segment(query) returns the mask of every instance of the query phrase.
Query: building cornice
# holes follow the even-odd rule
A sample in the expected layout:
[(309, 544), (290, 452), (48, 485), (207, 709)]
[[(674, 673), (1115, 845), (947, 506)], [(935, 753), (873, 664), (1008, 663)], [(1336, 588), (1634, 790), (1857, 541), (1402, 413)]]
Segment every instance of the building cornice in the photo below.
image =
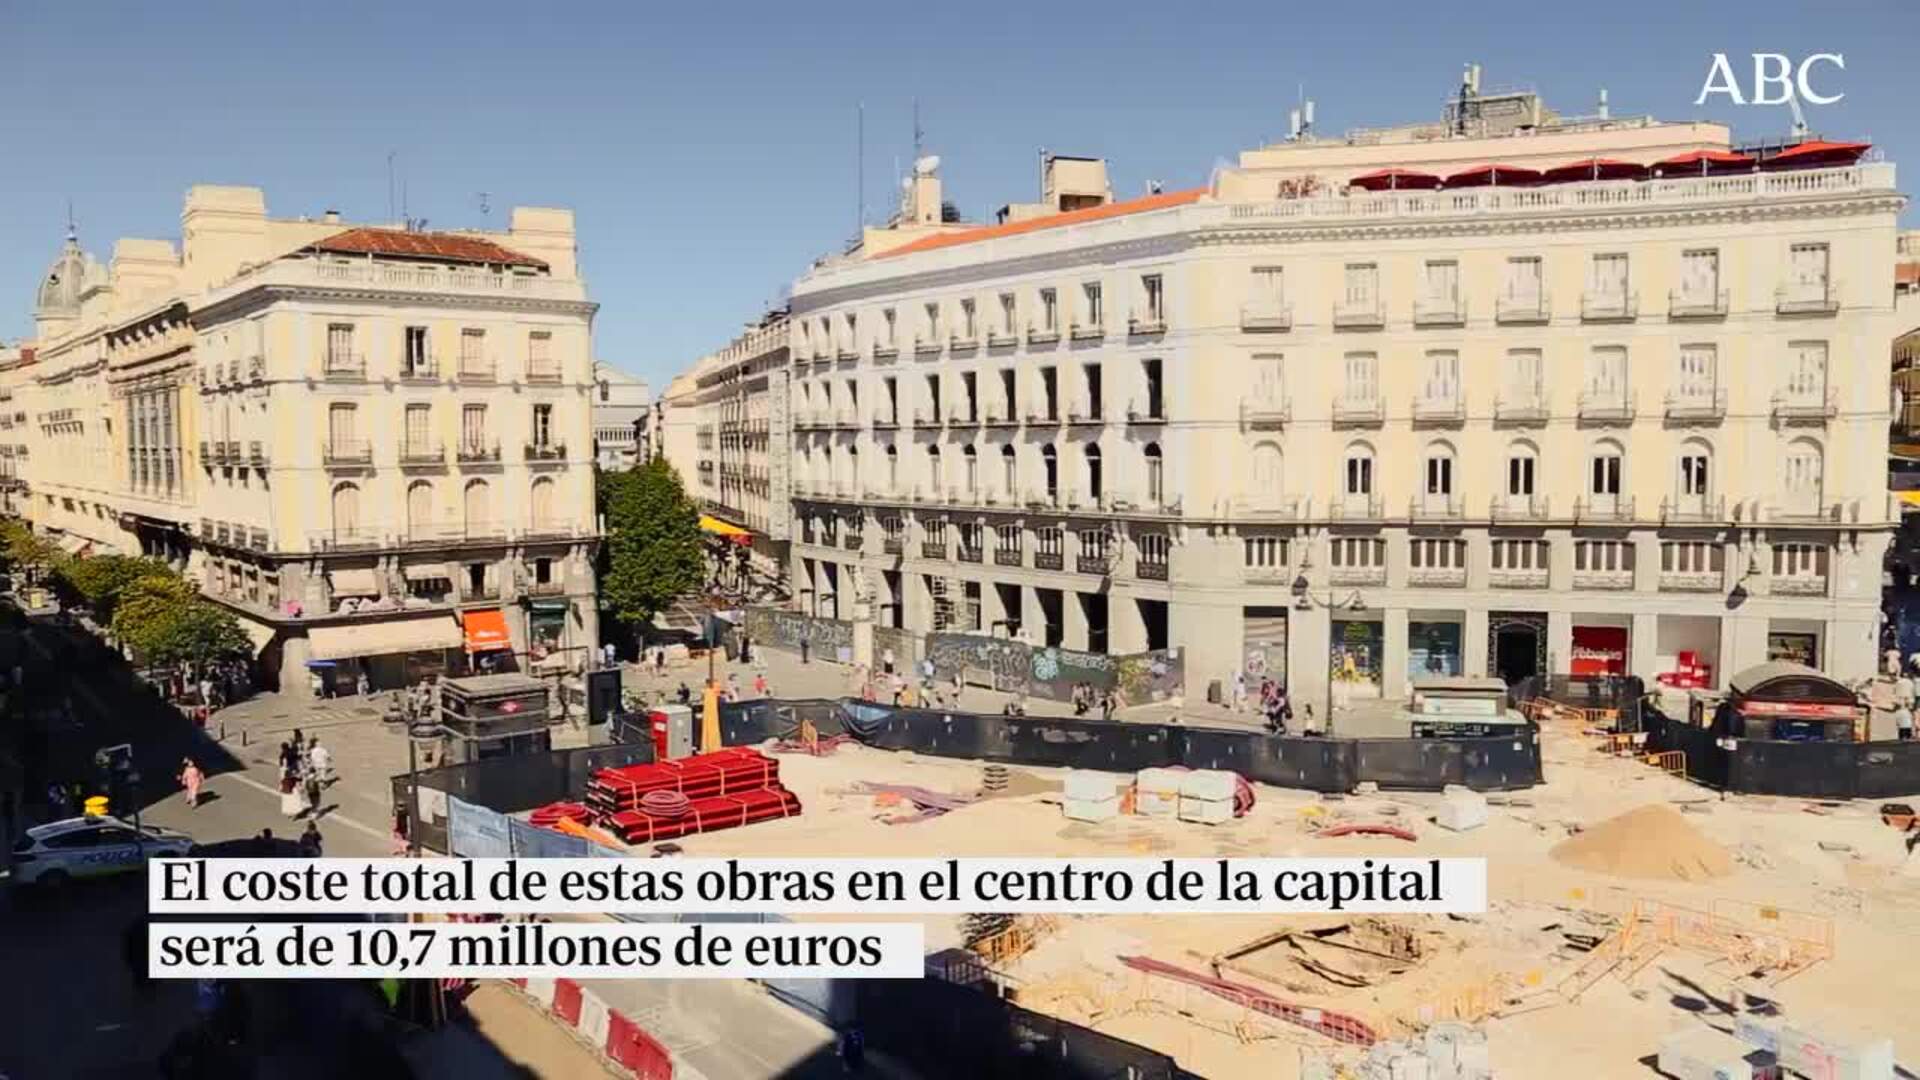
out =
[(598, 302), (548, 299), (511, 295), (494, 295), (309, 285), (263, 284), (221, 298), (191, 310), (191, 319), (197, 328), (239, 317), (284, 301), (308, 301), (397, 306), (422, 306), (471, 310), (510, 311), (576, 316), (591, 319), (599, 308)]

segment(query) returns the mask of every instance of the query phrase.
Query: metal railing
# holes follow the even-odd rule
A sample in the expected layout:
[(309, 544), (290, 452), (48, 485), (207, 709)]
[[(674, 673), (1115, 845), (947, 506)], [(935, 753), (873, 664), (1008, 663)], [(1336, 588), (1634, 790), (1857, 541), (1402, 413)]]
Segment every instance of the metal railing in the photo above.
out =
[(1638, 314), (1638, 293), (1589, 291), (1583, 292), (1581, 306), (1581, 320), (1591, 322), (1630, 321), (1636, 319)]
[(1167, 330), (1167, 321), (1164, 315), (1149, 315), (1147, 316), (1131, 316), (1128, 320), (1128, 335), (1133, 336), (1141, 336), (1161, 334)]
[(526, 378), (529, 383), (551, 384), (560, 382), (562, 375), (561, 366), (558, 360), (529, 358), (526, 369)]
[(1631, 423), (1636, 415), (1636, 405), (1634, 397), (1629, 393), (1598, 393), (1583, 390), (1578, 399), (1578, 417), (1582, 422), (1595, 423)]
[(1503, 395), (1495, 399), (1494, 418), (1496, 423), (1511, 424), (1544, 424), (1550, 417), (1549, 407), (1543, 396), (1537, 394), (1528, 396), (1509, 398)]
[(437, 441), (423, 442), (402, 441), (399, 453), (400, 464), (404, 466), (440, 465), (445, 463), (445, 449), (443, 444)]
[(371, 463), (372, 457), (371, 445), (367, 440), (353, 439), (339, 439), (322, 443), (322, 459), (324, 464), (332, 466), (345, 465), (366, 465)]
[(1354, 521), (1378, 521), (1384, 518), (1383, 504), (1380, 495), (1344, 495), (1335, 499), (1329, 506), (1329, 518), (1333, 520)]
[(1452, 495), (1424, 494), (1414, 496), (1410, 499), (1408, 514), (1410, 520), (1430, 521), (1437, 520), (1459, 520), (1463, 515), (1462, 504), (1459, 497)]
[(1551, 320), (1551, 300), (1546, 292), (1535, 294), (1504, 294), (1496, 299), (1495, 322), (1503, 324), (1545, 323)]
[(1467, 322), (1467, 306), (1465, 300), (1459, 297), (1443, 298), (1417, 298), (1413, 306), (1413, 322), (1415, 326), (1459, 326)]
[(529, 442), (524, 445), (525, 460), (547, 462), (563, 461), (566, 457), (566, 446), (564, 442)]
[(1243, 427), (1253, 428), (1285, 425), (1291, 420), (1291, 406), (1290, 399), (1275, 400), (1262, 397), (1242, 399), (1240, 407), (1240, 419)]
[(456, 446), (456, 457), (459, 462), (470, 464), (498, 463), (501, 458), (501, 449), (498, 441), (479, 441), (463, 439)]
[(356, 352), (337, 352), (329, 350), (323, 359), (323, 374), (329, 379), (360, 379), (366, 376), (366, 362), (364, 354)]
[(1584, 496), (1575, 500), (1574, 515), (1576, 521), (1632, 521), (1635, 517), (1635, 496)]
[(1692, 290), (1670, 289), (1668, 315), (1670, 319), (1717, 318), (1727, 316), (1729, 309), (1729, 292), (1725, 290)]
[(1269, 301), (1243, 304), (1240, 311), (1240, 327), (1243, 332), (1282, 332), (1290, 330), (1293, 324), (1292, 305), (1283, 302)]
[(1417, 424), (1459, 424), (1465, 422), (1466, 414), (1464, 399), (1457, 393), (1448, 397), (1431, 397), (1415, 394), (1410, 403), (1411, 418)]
[(1385, 324), (1384, 306), (1379, 299), (1352, 302), (1346, 301), (1336, 302), (1332, 315), (1333, 325), (1337, 328), (1382, 328)]
[(1544, 520), (1550, 518), (1550, 496), (1544, 495), (1516, 496), (1512, 495), (1500, 496), (1496, 495), (1490, 500), (1489, 519), (1495, 521), (1509, 520), (1522, 521)]
[(1837, 311), (1840, 305), (1837, 281), (1829, 279), (1823, 282), (1789, 283), (1777, 286), (1775, 304), (1776, 314), (1831, 314)]
[(1789, 422), (1822, 422), (1837, 417), (1837, 396), (1833, 387), (1817, 391), (1788, 391), (1775, 394), (1771, 402), (1771, 412), (1776, 419)]
[(1384, 400), (1377, 395), (1370, 398), (1358, 398), (1347, 395), (1340, 395), (1333, 398), (1330, 406), (1332, 421), (1335, 425), (1378, 425), (1384, 422)]
[(1725, 388), (1676, 394), (1670, 392), (1665, 398), (1665, 415), (1667, 419), (1677, 421), (1716, 421), (1724, 419), (1727, 413), (1728, 395)]

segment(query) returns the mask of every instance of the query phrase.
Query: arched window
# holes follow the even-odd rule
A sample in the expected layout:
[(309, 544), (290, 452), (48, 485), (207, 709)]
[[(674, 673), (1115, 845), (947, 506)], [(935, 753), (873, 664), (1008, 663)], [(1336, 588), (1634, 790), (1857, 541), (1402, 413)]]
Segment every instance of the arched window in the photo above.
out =
[(1018, 480), (1017, 457), (1014, 445), (1005, 444), (1001, 451), (1003, 483), (1004, 489), (1010, 501), (1018, 501)]
[(832, 445), (823, 447), (816, 463), (818, 471), (814, 477), (816, 490), (822, 492), (831, 492), (835, 482), (835, 475)]
[(1270, 441), (1262, 441), (1254, 446), (1251, 453), (1251, 488), (1255, 505), (1269, 505), (1275, 503), (1282, 491), (1282, 454), (1278, 445)]
[(1057, 450), (1051, 445), (1042, 446), (1041, 454), (1043, 467), (1044, 489), (1049, 501), (1057, 500), (1059, 475)]
[(1343, 464), (1342, 493), (1350, 499), (1368, 500), (1374, 492), (1374, 452), (1369, 444), (1357, 442), (1349, 445), (1346, 451)]
[(463, 510), (465, 526), (470, 535), (477, 532), (484, 533), (492, 523), (492, 511), (489, 484), (484, 480), (473, 480), (466, 485), (463, 495)]
[(1597, 507), (1613, 507), (1624, 490), (1624, 449), (1619, 442), (1608, 439), (1595, 443), (1589, 457), (1587, 492), (1590, 503)]
[(1090, 443), (1085, 446), (1084, 454), (1087, 488), (1089, 498), (1097, 502), (1102, 496), (1103, 492), (1102, 457), (1098, 443)]
[(343, 483), (335, 487), (332, 493), (332, 518), (334, 535), (337, 540), (355, 539), (360, 535), (361, 525), (359, 489), (355, 484)]
[(969, 495), (976, 493), (979, 489), (979, 466), (977, 450), (973, 445), (966, 445), (962, 452), (964, 467), (964, 474), (965, 489)]
[(1824, 454), (1821, 445), (1811, 438), (1802, 438), (1790, 443), (1783, 459), (1783, 486), (1788, 506), (1794, 513), (1817, 513), (1821, 507), (1824, 476)]
[(531, 523), (536, 530), (548, 530), (557, 525), (555, 506), (555, 483), (552, 478), (542, 477), (533, 481), (530, 492)]
[(408, 534), (414, 539), (427, 538), (434, 523), (434, 496), (432, 482), (421, 480), (408, 485), (406, 506)]
[(941, 494), (943, 482), (943, 475), (941, 458), (938, 444), (930, 444), (927, 448), (926, 478), (928, 486), (928, 495), (932, 497)]
[(1425, 504), (1430, 511), (1441, 511), (1452, 507), (1455, 488), (1455, 455), (1453, 447), (1445, 441), (1435, 441), (1426, 448), (1422, 463), (1421, 490)]
[(1147, 501), (1149, 505), (1157, 506), (1165, 503), (1166, 495), (1163, 454), (1158, 443), (1148, 443), (1144, 449), (1144, 460), (1146, 468), (1147, 492)]
[(887, 488), (890, 494), (899, 494), (899, 465), (897, 448), (889, 442), (884, 450)]
[(1705, 439), (1691, 438), (1681, 444), (1677, 461), (1676, 494), (1681, 510), (1688, 513), (1700, 513), (1705, 511), (1712, 488), (1712, 447)]
[(850, 444), (847, 448), (846, 463), (847, 480), (849, 485), (849, 494), (859, 495), (862, 482), (860, 470), (860, 460), (857, 446)]
[(1539, 464), (1537, 447), (1527, 440), (1517, 440), (1509, 445), (1506, 462), (1505, 494), (1511, 503), (1525, 504), (1535, 496), (1539, 480), (1538, 473)]

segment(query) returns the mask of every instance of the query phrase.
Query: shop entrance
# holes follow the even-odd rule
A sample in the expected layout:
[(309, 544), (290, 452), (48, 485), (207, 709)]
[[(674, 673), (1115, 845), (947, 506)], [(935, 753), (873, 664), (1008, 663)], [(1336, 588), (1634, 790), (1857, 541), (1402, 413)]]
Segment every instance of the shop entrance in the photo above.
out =
[(1546, 671), (1546, 616), (1530, 613), (1513, 613), (1491, 612), (1489, 616), (1489, 673), (1512, 685)]

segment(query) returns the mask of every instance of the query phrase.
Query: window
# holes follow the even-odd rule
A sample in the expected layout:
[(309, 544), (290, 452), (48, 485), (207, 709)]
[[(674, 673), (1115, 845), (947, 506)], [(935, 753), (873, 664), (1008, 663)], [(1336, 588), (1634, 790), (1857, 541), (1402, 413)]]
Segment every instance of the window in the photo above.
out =
[(1083, 559), (1105, 559), (1109, 553), (1112, 535), (1105, 529), (1082, 529), (1077, 532), (1077, 556)]
[(1790, 246), (1790, 283), (1798, 289), (1811, 293), (1824, 293), (1828, 283), (1829, 251), (1826, 243), (1797, 243)]
[(479, 451), (487, 448), (487, 426), (486, 422), (487, 408), (484, 404), (468, 404), (463, 406), (461, 435), (462, 447), (469, 451)]
[(845, 403), (844, 409), (846, 418), (850, 420), (858, 417), (858, 385), (855, 380), (849, 379), (843, 383), (843, 396)]
[(1058, 371), (1053, 365), (1040, 368), (1040, 373), (1045, 403), (1045, 419), (1054, 420), (1059, 418)]
[(1147, 485), (1147, 501), (1149, 505), (1160, 505), (1165, 501), (1166, 493), (1165, 489), (1164, 462), (1158, 443), (1149, 443), (1144, 449)]
[(544, 448), (552, 445), (552, 404), (533, 404), (532, 421), (532, 440), (535, 446)]
[(936, 375), (928, 375), (924, 381), (931, 410), (930, 418), (933, 423), (940, 423), (942, 416), (942, 401), (940, 376)]
[(336, 403), (329, 407), (329, 438), (331, 447), (336, 455), (349, 453), (353, 451), (357, 442), (356, 407), (351, 404)]
[(1335, 567), (1349, 569), (1370, 569), (1384, 567), (1386, 543), (1385, 539), (1360, 537), (1335, 537), (1330, 540), (1330, 564)]
[(1464, 539), (1422, 538), (1415, 537), (1409, 540), (1410, 566), (1417, 569), (1459, 570), (1465, 568), (1467, 543)]
[(1590, 350), (1587, 362), (1585, 394), (1595, 403), (1616, 404), (1625, 402), (1627, 385), (1627, 349), (1622, 346), (1596, 346)]
[(1282, 487), (1282, 452), (1274, 442), (1264, 441), (1254, 447), (1250, 456), (1251, 468), (1251, 483), (1256, 500), (1278, 494)]
[(924, 306), (925, 317), (926, 339), (927, 343), (938, 343), (940, 335), (940, 305), (936, 303), (929, 303)]
[(843, 314), (843, 324), (845, 336), (845, 349), (850, 353), (858, 350), (857, 315), (850, 311)]
[(999, 297), (1001, 316), (1001, 330), (1003, 335), (1010, 337), (1016, 333), (1017, 321), (1017, 298), (1015, 293), (1002, 293)]
[(1083, 287), (1085, 326), (1097, 328), (1104, 325), (1101, 282), (1086, 282)]
[(1249, 569), (1277, 570), (1286, 568), (1290, 563), (1288, 556), (1288, 542), (1286, 538), (1274, 536), (1251, 536), (1243, 538), (1243, 565)]
[(425, 404), (410, 404), (406, 406), (405, 416), (404, 445), (411, 453), (420, 454), (430, 451), (431, 407)]
[(1146, 417), (1156, 419), (1165, 418), (1165, 405), (1162, 381), (1162, 365), (1159, 359), (1142, 360), (1142, 371), (1146, 393)]
[(965, 491), (970, 494), (976, 493), (979, 489), (979, 468), (978, 455), (975, 447), (968, 445), (963, 448), (962, 455), (963, 459)]
[(555, 506), (555, 483), (550, 477), (542, 477), (533, 481), (530, 491), (531, 522), (538, 527), (550, 527), (558, 523)]
[(1706, 343), (1694, 343), (1681, 345), (1676, 393), (1679, 398), (1694, 401), (1713, 398), (1716, 390), (1717, 350), (1715, 345)]
[(1704, 541), (1662, 541), (1661, 546), (1661, 571), (1665, 573), (1686, 574), (1718, 574), (1723, 571), (1725, 550), (1722, 544)]
[(970, 341), (974, 340), (977, 332), (976, 325), (976, 310), (975, 301), (969, 298), (960, 300), (961, 323), (960, 335), (963, 340)]
[(1252, 361), (1254, 379), (1253, 396), (1256, 402), (1269, 406), (1278, 405), (1284, 401), (1284, 358), (1281, 353), (1255, 354)]
[(1491, 567), (1495, 570), (1545, 572), (1549, 567), (1549, 542), (1545, 540), (1525, 539), (1498, 539), (1491, 542)]
[(1138, 535), (1136, 540), (1138, 565), (1142, 567), (1157, 567), (1163, 570), (1168, 566), (1170, 554), (1170, 537), (1164, 533), (1143, 533)]
[(1790, 504), (1796, 511), (1805, 512), (1817, 509), (1821, 500), (1823, 477), (1823, 451), (1819, 444), (1811, 440), (1801, 439), (1790, 444), (1783, 459), (1783, 485)]
[(1542, 260), (1538, 257), (1516, 257), (1507, 259), (1505, 294), (1512, 305), (1522, 309), (1537, 309), (1544, 299)]
[(929, 494), (936, 494), (940, 492), (944, 478), (940, 451), (938, 445), (929, 445), (927, 449), (926, 462), (926, 474)]
[(354, 351), (354, 325), (336, 323), (328, 325), (326, 368), (327, 372), (351, 372), (361, 369), (359, 358)]
[(1717, 300), (1719, 289), (1719, 253), (1717, 249), (1697, 249), (1684, 251), (1682, 255), (1681, 280), (1681, 292), (1686, 299), (1696, 304)]
[(1350, 447), (1345, 460), (1344, 493), (1349, 496), (1370, 496), (1373, 491), (1373, 456), (1370, 448), (1362, 446)]
[(1103, 393), (1101, 369), (1099, 363), (1089, 363), (1082, 366), (1083, 381), (1086, 391), (1086, 399), (1085, 406), (1087, 418), (1097, 420), (1103, 417)]
[(1059, 556), (1064, 553), (1064, 539), (1062, 530), (1055, 526), (1045, 526), (1036, 530), (1036, 552), (1043, 555)]
[(460, 365), (462, 374), (480, 375), (489, 373), (484, 359), (485, 341), (485, 330), (468, 328), (462, 330), (460, 342)]
[(881, 523), (883, 535), (886, 540), (898, 542), (904, 538), (904, 527), (903, 520), (895, 515), (881, 518)]
[(1348, 263), (1344, 269), (1344, 307), (1351, 310), (1370, 311), (1376, 309), (1378, 304), (1378, 266), (1372, 263)]
[(1427, 354), (1427, 378), (1421, 393), (1424, 401), (1436, 403), (1452, 403), (1458, 401), (1460, 390), (1460, 368), (1458, 352), (1448, 350), (1430, 350)]
[(1084, 448), (1083, 457), (1085, 465), (1088, 497), (1096, 502), (1102, 498), (1103, 490), (1102, 460), (1100, 446), (1096, 443), (1090, 443)]
[(1806, 543), (1779, 543), (1772, 545), (1772, 576), (1780, 578), (1825, 579), (1829, 571), (1829, 549), (1827, 545)]
[(923, 522), (924, 541), (930, 545), (945, 546), (947, 538), (946, 533), (947, 523), (944, 519), (934, 518)]
[(1256, 305), (1262, 309), (1273, 310), (1280, 308), (1284, 304), (1285, 290), (1284, 268), (1276, 266), (1261, 266), (1253, 268), (1253, 298)]
[(883, 332), (882, 345), (888, 349), (894, 349), (897, 344), (897, 321), (895, 309), (887, 308), (882, 311), (883, 323)]
[(343, 539), (356, 537), (360, 529), (360, 512), (359, 489), (354, 484), (339, 484), (332, 492), (332, 520), (335, 537)]
[(1627, 292), (1629, 267), (1628, 256), (1623, 253), (1594, 254), (1590, 264), (1588, 288), (1591, 293), (1615, 305), (1624, 301)]
[(1051, 288), (1044, 288), (1038, 291), (1042, 312), (1041, 330), (1054, 331), (1058, 329), (1058, 318), (1057, 295), (1055, 290)]
[(1164, 288), (1162, 275), (1157, 274), (1143, 275), (1141, 279), (1144, 305), (1144, 317), (1146, 322), (1157, 325), (1164, 320)]
[(430, 375), (432, 373), (429, 346), (428, 328), (418, 326), (409, 326), (404, 329), (404, 350), (402, 374), (409, 377)]
[(1507, 352), (1503, 389), (1506, 400), (1516, 404), (1534, 404), (1544, 401), (1542, 354), (1539, 349), (1512, 349)]
[(1042, 446), (1041, 455), (1044, 478), (1044, 489), (1049, 501), (1058, 497), (1058, 455), (1056, 449), (1051, 445)]
[(1683, 496), (1704, 497), (1709, 494), (1710, 468), (1710, 455), (1704, 447), (1693, 446), (1683, 450), (1679, 458), (1680, 492)]
[(1798, 403), (1819, 403), (1825, 400), (1828, 349), (1826, 341), (1796, 341), (1789, 344), (1790, 358), (1785, 377), (1784, 393), (1789, 400)]
[(1634, 547), (1631, 541), (1613, 540), (1577, 540), (1574, 546), (1574, 568), (1576, 572), (1621, 573), (1631, 573), (1634, 569)]
[(1003, 489), (1009, 495), (1017, 494), (1018, 489), (1018, 480), (1016, 452), (1013, 445), (1003, 445), (1001, 452)]
[(898, 423), (899, 419), (897, 380), (892, 377), (888, 377), (883, 380), (883, 388), (885, 393), (887, 408), (884, 419), (889, 423)]
[(1621, 480), (1623, 452), (1616, 444), (1604, 443), (1595, 448), (1590, 459), (1589, 495), (1600, 497), (1617, 497), (1621, 492)]
[(1369, 352), (1347, 353), (1344, 359), (1343, 400), (1356, 404), (1372, 404), (1378, 397), (1378, 363), (1376, 354)]
[(1016, 372), (1012, 369), (1004, 369), (1000, 372), (1001, 392), (1003, 407), (1001, 419), (1012, 420), (1017, 418), (1019, 405), (1017, 388), (1018, 382)]
[(1018, 553), (1022, 547), (1022, 531), (1020, 526), (1011, 524), (996, 525), (996, 550), (1001, 552)]
[(1459, 264), (1452, 260), (1433, 260), (1425, 262), (1422, 280), (1422, 300), (1437, 308), (1451, 308), (1459, 300)]
[(1431, 497), (1447, 497), (1453, 493), (1453, 454), (1450, 448), (1441, 446), (1431, 448), (1425, 462), (1425, 493)]
[(984, 525), (976, 522), (962, 522), (959, 527), (960, 548), (976, 553), (984, 548)]
[(1509, 497), (1530, 498), (1536, 493), (1537, 456), (1532, 447), (1524, 444), (1517, 444), (1510, 448), (1507, 463), (1507, 483), (1506, 492)]
[(533, 331), (528, 336), (528, 374), (533, 377), (550, 376), (557, 376), (558, 368), (551, 355), (551, 333), (543, 331)]

